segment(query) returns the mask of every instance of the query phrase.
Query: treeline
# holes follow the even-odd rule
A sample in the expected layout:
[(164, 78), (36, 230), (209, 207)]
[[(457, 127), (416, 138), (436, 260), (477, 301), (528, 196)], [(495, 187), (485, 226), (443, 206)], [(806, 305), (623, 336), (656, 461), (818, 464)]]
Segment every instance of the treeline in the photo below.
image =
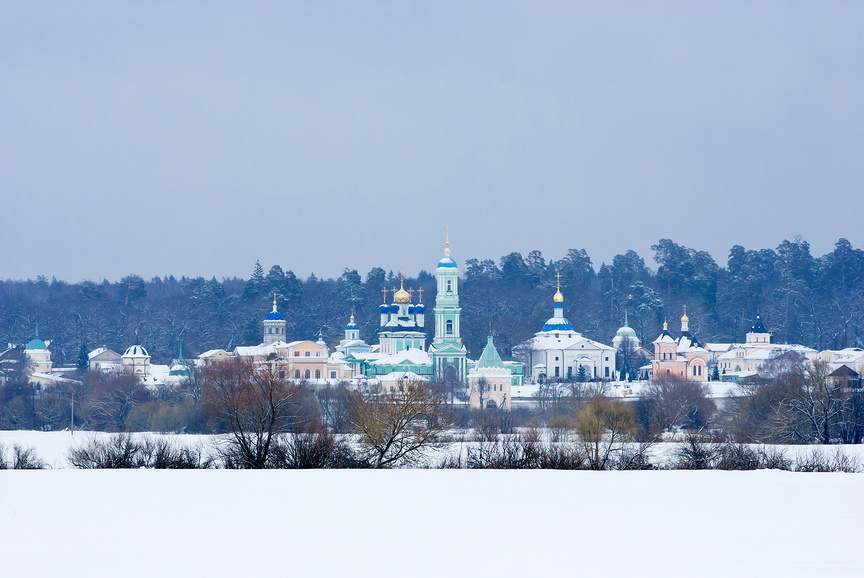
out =
[[(655, 269), (650, 268), (643, 257), (631, 250), (597, 267), (584, 250), (571, 249), (563, 259), (547, 261), (539, 251), (506, 254), (499, 261), (470, 259), (460, 263), (463, 338), (472, 357), (480, 355), (490, 324), (501, 352), (508, 357), (514, 346), (534, 334), (551, 314), (556, 274), (560, 272), (565, 314), (585, 336), (608, 343), (628, 312), (630, 323), (644, 343), (655, 339), (667, 317), (674, 332), (683, 307), (686, 303), (692, 329), (701, 341), (742, 341), (757, 309), (777, 342), (799, 343), (818, 349), (861, 346), (864, 317), (864, 250), (854, 248), (845, 238), (837, 241), (834, 250), (820, 257), (813, 256), (806, 240), (783, 241), (776, 249), (749, 250), (737, 245), (731, 249), (726, 267), (720, 267), (711, 255), (662, 238), (653, 248)], [(159, 277), (148, 280), (132, 274), (116, 282), (85, 282), (74, 284), (42, 277), (26, 281), (0, 281), (0, 335), (3, 342), (26, 343), (38, 322), (42, 339), (51, 340), (52, 359), (58, 364), (74, 364), (82, 350), (103, 346), (119, 351), (136, 342), (147, 347), (155, 363), (167, 363), (177, 355), (181, 341), (187, 357), (212, 349), (261, 343), (261, 320), (271, 308), (273, 293), (288, 322), (288, 339), (315, 339), (320, 332), (331, 345), (339, 340), (352, 310), (361, 329), (361, 337), (374, 343), (383, 288), (390, 291), (400, 283), (394, 274), (376, 266), (364, 276), (350, 268), (336, 279), (300, 278), (276, 264), (267, 271), (257, 262), (249, 280)], [(422, 288), (426, 303), (434, 304), (434, 275), (422, 270), (416, 277), (406, 279), (406, 287)], [(433, 323), (426, 324), (431, 339)]]

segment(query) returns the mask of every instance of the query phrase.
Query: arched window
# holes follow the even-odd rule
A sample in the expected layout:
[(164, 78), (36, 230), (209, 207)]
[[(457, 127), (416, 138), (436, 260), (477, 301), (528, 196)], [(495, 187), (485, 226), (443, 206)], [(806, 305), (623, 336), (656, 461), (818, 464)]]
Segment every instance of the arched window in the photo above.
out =
[(299, 369), (296, 369), (294, 373), (294, 377), (297, 379), (299, 379), (301, 377), (301, 373)]
[(451, 335), (453, 334), (453, 321), (449, 319), (446, 323), (446, 334)]
[(452, 292), (452, 280), (447, 280), (446, 291), (448, 292)]
[(308, 368), (305, 372), (304, 377), (307, 379), (309, 379), (311, 374), (309, 369)]
[(316, 369), (315, 372), (315, 377), (316, 379), (320, 379), (321, 377), (321, 373), (320, 369)]

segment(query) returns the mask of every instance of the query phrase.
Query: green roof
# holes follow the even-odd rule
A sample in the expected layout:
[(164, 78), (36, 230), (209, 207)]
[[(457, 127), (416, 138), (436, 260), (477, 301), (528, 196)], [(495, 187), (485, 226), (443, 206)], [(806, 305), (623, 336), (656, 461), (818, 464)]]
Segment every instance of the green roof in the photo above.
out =
[(35, 333), (34, 339), (33, 339), (27, 344), (26, 349), (30, 350), (47, 349), (46, 344), (39, 338), (38, 329), (38, 324), (36, 324)]
[(492, 335), (490, 334), (488, 338), (487, 344), (482, 353), (475, 367), (478, 368), (504, 368), (504, 364), (493, 343)]

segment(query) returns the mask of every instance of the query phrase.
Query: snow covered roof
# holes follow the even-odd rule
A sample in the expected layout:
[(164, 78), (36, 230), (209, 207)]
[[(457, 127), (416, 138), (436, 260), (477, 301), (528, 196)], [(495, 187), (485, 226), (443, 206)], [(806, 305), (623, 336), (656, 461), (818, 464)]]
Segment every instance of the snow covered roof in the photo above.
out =
[(143, 346), (139, 345), (131, 345), (125, 352), (122, 357), (125, 358), (150, 358), (149, 354)]
[(615, 348), (587, 338), (574, 331), (563, 332), (555, 333), (538, 332), (531, 340), (531, 348), (536, 350), (553, 349), (589, 349), (612, 350)]
[(372, 362), (372, 365), (397, 365), (407, 363), (418, 365), (432, 365), (431, 357), (427, 353), (420, 349), (416, 348), (409, 348), (393, 354), (384, 356)]
[(494, 345), (491, 333), (488, 337), (487, 343), (475, 367), (478, 368), (503, 368), (504, 366), (501, 358)]
[(421, 381), (425, 382), (429, 379), (410, 371), (408, 372), (395, 372), (378, 377), (378, 381), (383, 383), (385, 382), (389, 383), (407, 381)]
[(108, 350), (107, 348), (98, 348), (88, 353), (88, 359), (91, 359), (96, 356)]
[(704, 346), (707, 351), (716, 353), (717, 352), (725, 352), (729, 350), (734, 344), (728, 343), (706, 343)]
[(239, 346), (234, 349), (234, 354), (241, 357), (265, 357), (276, 353), (276, 349), (274, 345), (259, 345), (257, 346)]
[(621, 326), (616, 333), (616, 336), (621, 337), (637, 338), (637, 334), (636, 334), (635, 330), (628, 326)]
[(214, 349), (206, 351), (198, 356), (199, 359), (204, 359), (215, 356), (220, 355), (230, 355), (225, 350), (221, 349)]

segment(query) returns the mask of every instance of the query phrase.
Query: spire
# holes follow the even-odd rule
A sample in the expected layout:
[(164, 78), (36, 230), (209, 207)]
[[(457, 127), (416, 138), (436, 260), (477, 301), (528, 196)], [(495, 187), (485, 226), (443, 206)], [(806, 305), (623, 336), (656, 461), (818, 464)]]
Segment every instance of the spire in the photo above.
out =
[(628, 313), (625, 309), (625, 320), (624, 325), (625, 327), (629, 327), (628, 318)]
[(561, 276), (560, 272), (556, 272), (557, 285), (557, 289), (556, 293), (553, 298), (553, 301), (556, 303), (556, 307), (558, 306), (557, 304), (562, 304), (564, 300), (563, 296), (560, 291), (560, 280)]
[[(35, 326), (35, 330), (34, 339), (39, 339), (38, 327), (38, 323), (36, 323)], [(137, 335), (137, 331), (136, 329), (136, 333)]]
[(449, 257), (450, 255), (449, 231), (449, 225), (447, 225), (446, 232), (445, 248), (444, 253), (445, 257)]
[(179, 358), (178, 363), (179, 365), (183, 365), (183, 361), (182, 344), (182, 340), (179, 345)]
[(273, 312), (277, 312), (277, 303), (276, 294), (274, 291), (273, 298)]

